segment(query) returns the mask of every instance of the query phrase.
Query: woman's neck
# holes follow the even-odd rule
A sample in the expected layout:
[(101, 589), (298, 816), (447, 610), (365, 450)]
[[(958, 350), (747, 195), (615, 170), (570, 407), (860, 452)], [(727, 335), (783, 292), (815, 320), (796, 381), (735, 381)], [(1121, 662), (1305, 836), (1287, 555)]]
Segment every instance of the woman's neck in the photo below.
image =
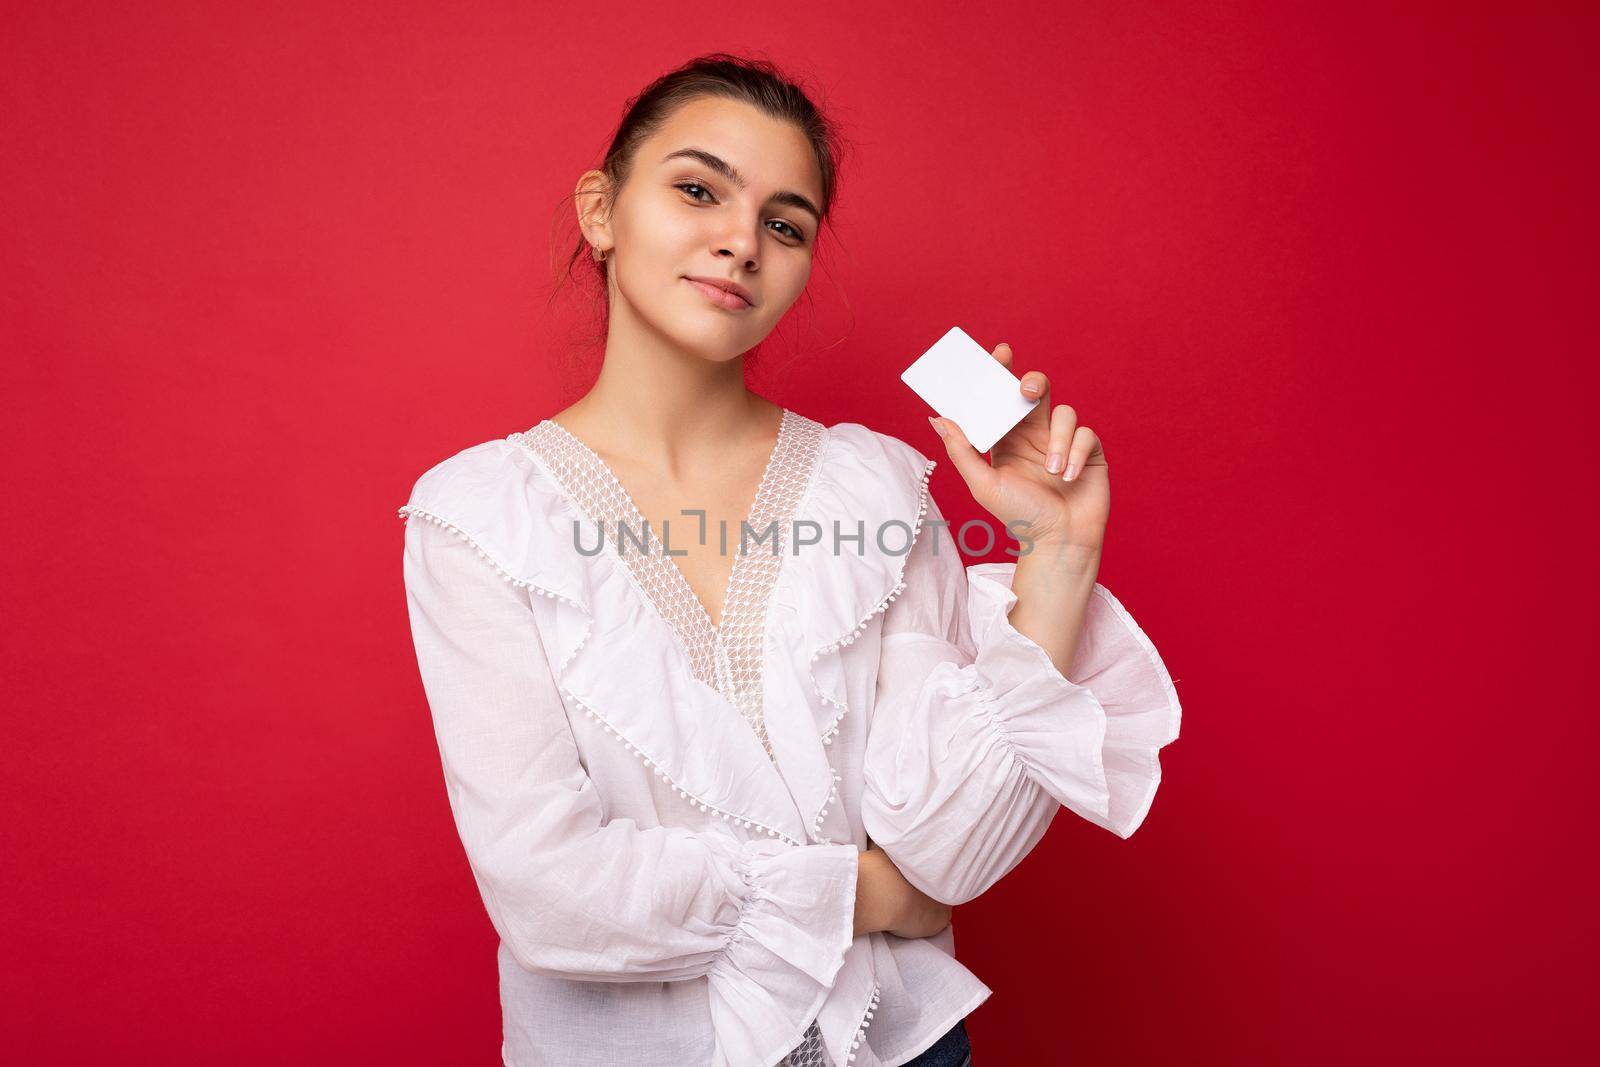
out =
[(625, 460), (636, 467), (643, 456), (664, 476), (675, 480), (726, 457), (731, 449), (751, 448), (763, 452), (776, 436), (782, 408), (749, 390), (743, 380), (743, 356), (722, 366), (697, 359), (699, 367), (674, 366), (667, 360), (644, 361), (609, 352), (596, 383), (581, 399), (552, 417), (606, 460)]

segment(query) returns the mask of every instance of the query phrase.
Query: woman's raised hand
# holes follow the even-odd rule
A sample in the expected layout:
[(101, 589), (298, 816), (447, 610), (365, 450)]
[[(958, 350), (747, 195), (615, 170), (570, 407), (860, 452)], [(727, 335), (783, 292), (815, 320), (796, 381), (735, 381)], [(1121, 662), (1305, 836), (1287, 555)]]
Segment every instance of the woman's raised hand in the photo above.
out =
[[(991, 448), (989, 462), (972, 446), (958, 425), (946, 418), (929, 418), (943, 439), (949, 457), (976, 500), (1022, 542), (1096, 553), (1102, 548), (1109, 510), (1109, 470), (1100, 439), (1093, 430), (1079, 423), (1077, 411), (1069, 404), (1052, 404), (1049, 379), (1037, 370), (1019, 375), (1022, 396), (1040, 401), (1031, 412)], [(1004, 366), (1012, 369), (1012, 349), (1002, 342), (990, 354)]]

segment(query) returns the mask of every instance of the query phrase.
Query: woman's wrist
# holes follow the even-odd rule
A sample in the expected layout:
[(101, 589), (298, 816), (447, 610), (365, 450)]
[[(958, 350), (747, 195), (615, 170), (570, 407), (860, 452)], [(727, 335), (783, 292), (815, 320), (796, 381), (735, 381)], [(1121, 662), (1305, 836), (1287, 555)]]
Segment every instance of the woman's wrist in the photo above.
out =
[(1018, 569), (1024, 572), (1035, 571), (1059, 576), (1065, 580), (1081, 580), (1086, 577), (1092, 582), (1098, 571), (1103, 553), (1103, 546), (1091, 546), (1040, 541), (1030, 543), (1027, 550), (1019, 553), (1016, 561)]
[(897, 919), (893, 905), (892, 885), (883, 877), (885, 858), (881, 850), (870, 849), (859, 852), (858, 857), (854, 928), (855, 936), (887, 930), (896, 925)]

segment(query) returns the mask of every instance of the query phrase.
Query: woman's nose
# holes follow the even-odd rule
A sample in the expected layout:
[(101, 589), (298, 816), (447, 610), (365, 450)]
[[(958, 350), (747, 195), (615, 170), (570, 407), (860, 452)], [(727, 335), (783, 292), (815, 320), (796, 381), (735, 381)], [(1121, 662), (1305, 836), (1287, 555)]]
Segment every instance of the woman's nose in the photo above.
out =
[(743, 225), (724, 235), (719, 250), (719, 254), (733, 256), (746, 263), (756, 262), (759, 243), (758, 236), (750, 225)]

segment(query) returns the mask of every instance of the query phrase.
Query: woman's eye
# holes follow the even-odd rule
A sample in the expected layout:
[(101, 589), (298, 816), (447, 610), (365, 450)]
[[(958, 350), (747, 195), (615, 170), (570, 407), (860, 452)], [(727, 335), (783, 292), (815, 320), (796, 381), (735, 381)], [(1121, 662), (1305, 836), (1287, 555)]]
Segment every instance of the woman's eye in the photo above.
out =
[(788, 231), (788, 235), (797, 240), (804, 241), (804, 234), (794, 227), (786, 222), (780, 220), (776, 220), (777, 224), (783, 227)]
[[(687, 181), (675, 183), (674, 187), (682, 191), (698, 202), (707, 202), (693, 192), (695, 190), (706, 193), (711, 200), (715, 199), (710, 193), (709, 189), (697, 182)], [(804, 234), (794, 226), (781, 220), (773, 220), (780, 226), (784, 228), (784, 235), (804, 244)]]

